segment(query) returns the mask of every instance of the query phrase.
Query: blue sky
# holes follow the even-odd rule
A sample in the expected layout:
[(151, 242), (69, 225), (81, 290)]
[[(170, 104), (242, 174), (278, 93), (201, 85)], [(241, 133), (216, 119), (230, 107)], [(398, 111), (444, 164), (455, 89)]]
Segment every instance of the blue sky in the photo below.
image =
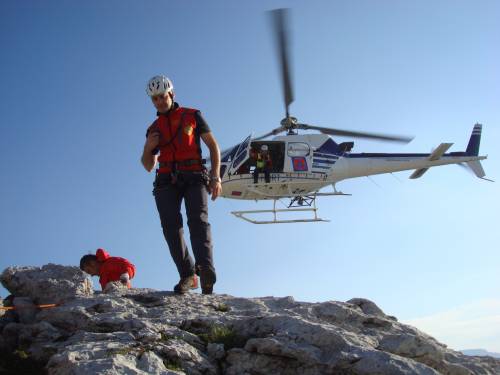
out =
[[(481, 154), (490, 154), (483, 164), (489, 178), (498, 179), (499, 159), (494, 145), (499, 141), (500, 53), (500, 3), (493, 1), (256, 1), (161, 1), (139, 2), (127, 1), (47, 2), (0, 2), (1, 83), (0, 88), (0, 203), (0, 270), (12, 265), (77, 264), (81, 256), (100, 247), (131, 260), (139, 268), (134, 286), (170, 290), (178, 278), (163, 239), (151, 191), (153, 176), (145, 172), (139, 162), (147, 126), (156, 118), (144, 89), (148, 78), (162, 72), (172, 78), (180, 104), (201, 109), (223, 149), (251, 134), (262, 134), (277, 126), (284, 115), (278, 73), (266, 9), (292, 7), (292, 50), (295, 96), (290, 112), (304, 122), (347, 129), (415, 135), (414, 141), (407, 146), (355, 140), (355, 152), (427, 152), (442, 142), (455, 142), (451, 152), (464, 150), (474, 123), (483, 123)], [(409, 172), (344, 181), (338, 187), (354, 196), (319, 199), (320, 216), (332, 219), (330, 223), (254, 226), (230, 216), (232, 210), (268, 208), (269, 204), (220, 199), (209, 205), (218, 274), (217, 292), (240, 296), (291, 295), (302, 301), (347, 300), (356, 296), (371, 299), (387, 313), (423, 328), (455, 349), (478, 347), (500, 352), (500, 331), (471, 323), (477, 316), (492, 322), (500, 320), (500, 259), (496, 219), (500, 208), (498, 184), (481, 181), (454, 165), (432, 169), (419, 180), (408, 180)], [(449, 324), (450, 311), (465, 330)]]

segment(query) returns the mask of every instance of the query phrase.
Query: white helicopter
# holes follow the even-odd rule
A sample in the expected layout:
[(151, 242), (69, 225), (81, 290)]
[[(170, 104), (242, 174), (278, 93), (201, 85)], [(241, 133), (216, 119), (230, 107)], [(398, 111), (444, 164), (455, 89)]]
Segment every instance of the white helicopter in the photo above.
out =
[[(255, 224), (287, 223), (328, 221), (317, 216), (316, 197), (323, 196), (351, 195), (342, 193), (336, 189), (336, 183), (346, 179), (409, 170), (414, 170), (409, 178), (413, 179), (421, 177), (430, 167), (451, 164), (466, 165), (477, 177), (487, 180), (480, 162), (488, 157), (479, 155), (479, 150), (482, 127), (479, 123), (474, 126), (466, 151), (446, 153), (453, 143), (442, 143), (430, 153), (352, 153), (354, 142), (337, 143), (329, 136), (345, 136), (408, 143), (412, 137), (349, 131), (331, 128), (319, 127), (298, 122), (296, 118), (289, 115), (289, 105), (294, 101), (288, 62), (288, 39), (286, 31), (287, 9), (271, 10), (281, 68), (286, 117), (281, 122), (281, 126), (259, 137), (254, 138), (250, 135), (242, 142), (221, 153), (221, 176), (223, 189), (222, 197), (247, 200), (273, 200), (273, 209), (265, 210), (235, 211), (230, 212), (237, 217)], [(256, 162), (251, 156), (252, 150), (259, 151), (263, 145), (267, 146), (272, 163), (269, 183), (261, 176), (255, 184), (253, 174)], [(297, 212), (306, 213), (308, 217), (289, 219), (278, 219), (286, 212)], [(283, 199), (291, 199), (286, 208), (277, 209), (275, 204)], [(316, 130), (322, 134), (298, 134), (297, 130)], [(334, 188), (332, 192), (320, 192), (321, 189), (330, 185)], [(272, 219), (258, 219), (254, 217), (272, 214)], [(276, 135), (272, 140), (264, 140), (271, 135)], [(276, 136), (283, 132), (287, 133), (283, 136)]]

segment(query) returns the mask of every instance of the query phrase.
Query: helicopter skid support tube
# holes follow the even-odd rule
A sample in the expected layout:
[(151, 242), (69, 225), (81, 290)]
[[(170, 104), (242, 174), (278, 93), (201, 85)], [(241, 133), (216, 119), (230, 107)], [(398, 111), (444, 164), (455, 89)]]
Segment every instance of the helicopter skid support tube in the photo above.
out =
[[(279, 209), (259, 210), (237, 211), (230, 212), (237, 217), (251, 223), (256, 224), (269, 224), (288, 223), (311, 222), (328, 222), (330, 221), (317, 217), (317, 208), (299, 208)], [(276, 214), (280, 212), (314, 212), (314, 218), (295, 219), (283, 220), (279, 220)], [(255, 220), (248, 217), (247, 214), (260, 214), (262, 213), (272, 213), (274, 216), (273, 220)]]

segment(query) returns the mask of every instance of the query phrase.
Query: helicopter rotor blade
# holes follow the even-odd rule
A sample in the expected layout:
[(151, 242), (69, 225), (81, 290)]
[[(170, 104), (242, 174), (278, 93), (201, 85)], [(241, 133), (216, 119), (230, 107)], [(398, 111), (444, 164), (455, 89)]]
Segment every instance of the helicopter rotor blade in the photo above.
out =
[(376, 133), (360, 132), (343, 130), (339, 129), (321, 127), (305, 124), (297, 124), (298, 128), (306, 130), (315, 130), (319, 131), (324, 134), (336, 136), (340, 136), (360, 138), (375, 139), (385, 141), (404, 143), (409, 143), (414, 137), (410, 136), (392, 135)]
[(278, 55), (281, 73), (281, 78), (283, 90), (283, 95), (285, 107), (286, 117), (289, 118), (289, 106), (294, 101), (294, 97), (291, 80), (289, 50), (289, 45), (288, 18), (289, 10), (284, 8), (280, 9), (271, 10), (270, 13), (274, 30), (276, 48)]
[(252, 139), (253, 140), (260, 140), (272, 135), (276, 135), (287, 130), (282, 127), (278, 127), (280, 128), (276, 128), (269, 132), (263, 135)]

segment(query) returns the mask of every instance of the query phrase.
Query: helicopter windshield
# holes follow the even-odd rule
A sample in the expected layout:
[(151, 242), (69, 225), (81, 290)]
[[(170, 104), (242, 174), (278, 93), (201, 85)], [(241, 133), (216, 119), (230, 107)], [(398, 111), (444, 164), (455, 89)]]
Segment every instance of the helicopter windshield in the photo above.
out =
[[(248, 159), (249, 155), (249, 147), (251, 139), (251, 135), (249, 135), (242, 143), (238, 144), (231, 148), (224, 151), (221, 155), (221, 161), (224, 174), (228, 169), (230, 174), (234, 174), (243, 163)], [(221, 168), (221, 177), (223, 174)]]
[(232, 169), (236, 169), (248, 158), (249, 154), (249, 143), (250, 145), (251, 136), (248, 136), (239, 146), (239, 147), (234, 157), (234, 160), (232, 164)]
[(239, 144), (235, 146), (222, 152), (221, 155), (221, 162), (231, 162), (234, 158), (235, 155), (238, 150)]

